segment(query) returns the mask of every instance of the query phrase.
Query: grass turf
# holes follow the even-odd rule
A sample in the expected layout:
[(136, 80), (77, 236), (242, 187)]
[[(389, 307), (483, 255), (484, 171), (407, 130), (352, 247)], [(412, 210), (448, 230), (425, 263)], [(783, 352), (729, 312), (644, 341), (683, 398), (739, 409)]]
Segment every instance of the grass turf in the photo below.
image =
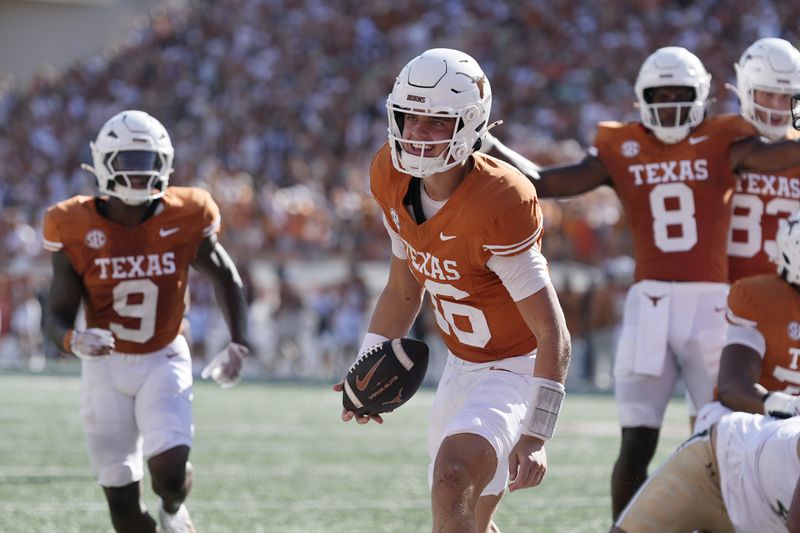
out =
[[(426, 420), (434, 391), (424, 389), (404, 407), (386, 417), (384, 426), (345, 424), (339, 420), (340, 397), (327, 386), (277, 383), (244, 383), (228, 391), (198, 380), (194, 390), (196, 437), (191, 459), (195, 467), (194, 487), (187, 504), (200, 532), (294, 532), (298, 533), (419, 532), (430, 531), (429, 491), (427, 487)], [(111, 532), (104, 498), (89, 469), (79, 418), (79, 379), (74, 376), (0, 374), (0, 532)], [(569, 394), (554, 441), (548, 445), (549, 471), (542, 486), (505, 496), (494, 521), (504, 533), (539, 531), (606, 532), (610, 524), (609, 478), (619, 441), (612, 396)], [(676, 400), (670, 405), (654, 467), (689, 434), (684, 402)], [(157, 500), (145, 476), (145, 500), (152, 512), (156, 510)]]

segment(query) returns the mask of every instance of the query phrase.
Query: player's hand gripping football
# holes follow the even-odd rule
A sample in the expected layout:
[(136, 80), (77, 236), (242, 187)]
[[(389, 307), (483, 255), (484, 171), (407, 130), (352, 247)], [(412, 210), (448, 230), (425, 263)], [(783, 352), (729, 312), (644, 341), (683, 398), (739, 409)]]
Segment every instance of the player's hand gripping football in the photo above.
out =
[(249, 349), (245, 346), (241, 344), (230, 342), (228, 346), (215, 356), (203, 370), (200, 376), (204, 379), (211, 378), (223, 388), (229, 388), (235, 386), (239, 381), (244, 358), (249, 354)]
[(540, 484), (543, 479), (547, 469), (547, 459), (543, 441), (538, 438), (522, 434), (509, 455), (509, 469), (510, 479), (509, 492), (536, 486)]
[(84, 331), (71, 330), (69, 340), (70, 351), (82, 360), (91, 361), (103, 356), (109, 355), (115, 347), (115, 340), (111, 331), (100, 328), (90, 328)]
[[(343, 409), (342, 412), (341, 417), (343, 421), (348, 422), (354, 418), (358, 424), (365, 424), (372, 420), (379, 424), (383, 424), (383, 419), (379, 414), (369, 415), (356, 415), (354, 412)], [(344, 389), (344, 379), (332, 386), (334, 391), (341, 395)]]

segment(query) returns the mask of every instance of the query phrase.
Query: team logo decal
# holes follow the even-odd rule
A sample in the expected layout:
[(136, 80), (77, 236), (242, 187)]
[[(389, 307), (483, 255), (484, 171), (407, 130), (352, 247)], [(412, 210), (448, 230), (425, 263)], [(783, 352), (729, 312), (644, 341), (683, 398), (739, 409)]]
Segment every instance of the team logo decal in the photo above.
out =
[(93, 249), (99, 249), (103, 247), (107, 243), (107, 238), (105, 234), (102, 230), (96, 229), (92, 229), (86, 234), (85, 238), (85, 242), (87, 246)]
[(793, 321), (788, 324), (788, 334), (790, 338), (795, 341), (800, 340), (800, 323)]
[(632, 158), (637, 156), (640, 152), (640, 144), (636, 141), (632, 140), (628, 140), (623, 143), (621, 147), (621, 152), (625, 157)]
[(398, 231), (400, 230), (400, 224), (399, 217), (397, 213), (393, 207), (391, 210), (390, 208), (390, 215), (393, 222), (395, 226)]

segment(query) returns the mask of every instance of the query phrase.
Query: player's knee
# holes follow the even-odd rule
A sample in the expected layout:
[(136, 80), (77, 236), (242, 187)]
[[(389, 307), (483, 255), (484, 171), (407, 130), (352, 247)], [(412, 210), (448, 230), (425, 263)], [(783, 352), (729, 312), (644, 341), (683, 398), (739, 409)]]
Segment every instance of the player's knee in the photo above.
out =
[(470, 490), (473, 486), (474, 482), (471, 478), (469, 468), (463, 461), (457, 460), (449, 460), (447, 461), (439, 461), (434, 469), (432, 490), (436, 493), (455, 494), (455, 493), (462, 494)]

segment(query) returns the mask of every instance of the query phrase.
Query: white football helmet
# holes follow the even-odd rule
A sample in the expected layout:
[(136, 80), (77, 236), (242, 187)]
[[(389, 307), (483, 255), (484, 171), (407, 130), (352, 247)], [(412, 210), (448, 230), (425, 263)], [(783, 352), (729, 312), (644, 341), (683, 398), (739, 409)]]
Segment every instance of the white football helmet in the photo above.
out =
[[(704, 120), (706, 103), (709, 94), (711, 76), (697, 57), (683, 47), (670, 46), (658, 49), (645, 60), (639, 71), (635, 85), (635, 91), (643, 124), (653, 131), (657, 138), (666, 144), (675, 144), (683, 140), (691, 130)], [(676, 102), (655, 104), (650, 101), (647, 90), (666, 86), (684, 86), (694, 89), (694, 100), (687, 102)], [(659, 109), (675, 108), (675, 119), (673, 124), (662, 124)], [(684, 121), (680, 120), (687, 110), (689, 114)]]
[(787, 218), (779, 221), (779, 225), (776, 237), (777, 251), (777, 270), (780, 275), (790, 283), (800, 285), (800, 211), (797, 211)]
[(109, 119), (102, 127), (95, 141), (90, 144), (94, 166), (82, 165), (96, 176), (100, 193), (116, 197), (130, 205), (139, 205), (161, 197), (166, 191), (170, 174), (173, 170), (172, 166), (174, 151), (168, 132), (158, 120), (143, 111), (126, 110)]
[[(457, 50), (438, 48), (426, 51), (412, 60), (402, 69), (387, 100), (388, 122), (388, 136), (394, 167), (399, 171), (420, 178), (445, 171), (460, 164), (480, 147), (480, 141), (487, 130), (492, 98), (490, 84), (478, 63), (470, 56)], [(456, 126), (451, 138), (443, 141), (414, 141), (423, 146), (423, 153), (419, 156), (404, 151), (401, 146), (404, 118), (406, 114), (456, 118)], [(438, 144), (448, 144), (447, 148), (438, 157), (425, 157), (424, 150)]]
[[(790, 108), (779, 110), (760, 105), (755, 102), (755, 90), (788, 95), (800, 92), (800, 52), (788, 41), (777, 38), (763, 38), (752, 44), (742, 55), (738, 63), (734, 64), (737, 77), (737, 91), (741, 108), (741, 114), (764, 136), (773, 140), (784, 138), (791, 127), (790, 116)], [(784, 119), (778, 124), (772, 124), (775, 116)]]

